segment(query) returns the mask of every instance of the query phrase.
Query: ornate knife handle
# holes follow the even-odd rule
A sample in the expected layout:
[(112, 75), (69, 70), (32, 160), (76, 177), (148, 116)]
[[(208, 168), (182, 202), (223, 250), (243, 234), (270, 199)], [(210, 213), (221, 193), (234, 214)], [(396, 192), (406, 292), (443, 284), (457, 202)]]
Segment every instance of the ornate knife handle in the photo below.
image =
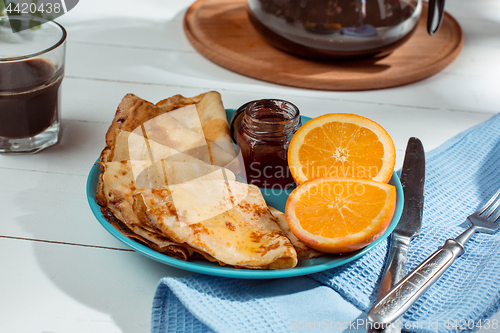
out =
[(464, 252), (462, 245), (453, 239), (448, 239), (445, 243), (445, 245), (435, 252), (393, 287), (386, 295), (375, 304), (368, 313), (368, 319), (372, 322), (377, 324), (381, 327), (385, 327), (397, 319), (436, 281), (453, 262), (457, 258)]

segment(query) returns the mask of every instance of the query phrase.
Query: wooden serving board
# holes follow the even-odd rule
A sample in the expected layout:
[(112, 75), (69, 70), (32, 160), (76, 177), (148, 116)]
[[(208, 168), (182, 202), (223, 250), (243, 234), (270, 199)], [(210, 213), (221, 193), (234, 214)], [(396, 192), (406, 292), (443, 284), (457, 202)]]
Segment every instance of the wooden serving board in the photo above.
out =
[(449, 14), (445, 13), (442, 25), (438, 33), (431, 37), (426, 32), (427, 11), (428, 5), (424, 3), (421, 17), (414, 35), (405, 43), (388, 56), (377, 61), (372, 60), (352, 61), (317, 61), (305, 59), (283, 52), (273, 47), (265, 41), (250, 23), (246, 10), (246, 0), (198, 0), (188, 10), (184, 18), (184, 30), (188, 39), (199, 52), (213, 62), (232, 71), (260, 80), (288, 86), (325, 90), (369, 90), (400, 86), (424, 79), (442, 70), (456, 58), (462, 47), (464, 39), (460, 26)]

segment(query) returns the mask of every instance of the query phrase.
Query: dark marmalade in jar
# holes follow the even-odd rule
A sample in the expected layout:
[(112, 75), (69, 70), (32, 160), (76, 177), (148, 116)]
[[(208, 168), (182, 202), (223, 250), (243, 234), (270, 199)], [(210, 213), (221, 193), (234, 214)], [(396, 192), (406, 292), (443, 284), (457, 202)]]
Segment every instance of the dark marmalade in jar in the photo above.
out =
[(273, 99), (266, 99), (248, 103), (244, 109), (240, 127), (237, 133), (237, 143), (240, 148), (246, 170), (247, 182), (263, 188), (270, 188), (278, 190), (284, 190), (295, 184), (288, 167), (287, 154), (289, 143), (294, 133), (301, 125), (301, 120), (298, 108), (294, 105), (286, 101)]

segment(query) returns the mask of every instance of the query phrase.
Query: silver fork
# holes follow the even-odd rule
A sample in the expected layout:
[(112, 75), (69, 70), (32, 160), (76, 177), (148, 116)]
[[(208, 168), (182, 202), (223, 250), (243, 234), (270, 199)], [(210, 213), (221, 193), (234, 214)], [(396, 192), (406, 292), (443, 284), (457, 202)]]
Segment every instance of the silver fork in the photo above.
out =
[(385, 328), (399, 317), (436, 281), (453, 262), (457, 258), (464, 253), (464, 246), (475, 232), (489, 233), (492, 234), (496, 232), (500, 229), (500, 223), (496, 223), (500, 216), (500, 189), (491, 198), (488, 202), (467, 218), (472, 225), (456, 238), (446, 240), (445, 244), (417, 267), (398, 283), (380, 300), (374, 305), (368, 313), (368, 319), (373, 323), (375, 328)]

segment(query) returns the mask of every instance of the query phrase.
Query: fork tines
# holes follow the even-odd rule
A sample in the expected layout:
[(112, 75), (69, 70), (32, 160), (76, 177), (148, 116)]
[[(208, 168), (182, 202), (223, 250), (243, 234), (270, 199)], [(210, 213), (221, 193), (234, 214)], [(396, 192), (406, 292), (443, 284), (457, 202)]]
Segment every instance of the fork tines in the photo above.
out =
[(477, 216), (487, 220), (491, 222), (495, 223), (496, 221), (500, 216), (500, 210), (496, 210), (500, 207), (500, 200), (499, 198), (500, 194), (500, 190), (498, 190), (490, 199), (487, 203), (482, 206), (477, 212)]

